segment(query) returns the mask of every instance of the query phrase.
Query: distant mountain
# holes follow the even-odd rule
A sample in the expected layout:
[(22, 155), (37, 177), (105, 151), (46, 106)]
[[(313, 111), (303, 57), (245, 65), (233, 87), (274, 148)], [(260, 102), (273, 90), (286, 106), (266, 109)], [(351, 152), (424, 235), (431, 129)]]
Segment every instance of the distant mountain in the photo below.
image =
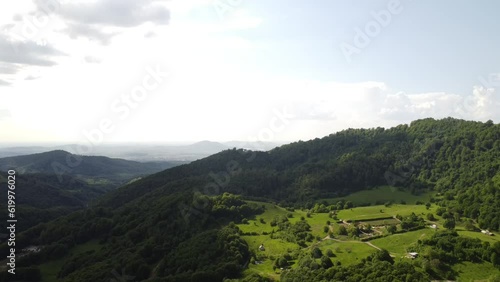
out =
[(282, 143), (272, 142), (268, 142), (258, 141), (254, 142), (236, 141), (231, 141), (227, 142), (222, 143), (230, 148), (238, 148), (257, 151), (268, 151), (280, 146), (280, 145), (284, 145)]
[(78, 156), (62, 150), (57, 150), (37, 154), (0, 158), (0, 171), (6, 171), (12, 169), (16, 170), (20, 174), (31, 174), (36, 173), (41, 174), (56, 175), (59, 179), (61, 175), (68, 174), (76, 177), (90, 184), (95, 183), (104, 183), (114, 187), (121, 185), (137, 177), (151, 174), (178, 165), (178, 163), (168, 162), (150, 162), (144, 163), (133, 161), (97, 156)]
[[(119, 186), (140, 178), (177, 165), (171, 162), (155, 162), (143, 163), (97, 156), (79, 156), (60, 150), (37, 154), (0, 158), (0, 172), (4, 172), (12, 169), (16, 171), (16, 182), (18, 188), (16, 192), (19, 221), (18, 227), (20, 231), (35, 225), (55, 218), (91, 204), (94, 199), (110, 191)], [(0, 183), (6, 183), (5, 177), (1, 177)], [(0, 207), (5, 203), (1, 202)]]
[(205, 140), (206, 141), (201, 141), (193, 144), (180, 147), (178, 148), (182, 148), (185, 150), (195, 153), (203, 154), (210, 153), (208, 154), (213, 154), (213, 152), (219, 152), (228, 149), (229, 147), (221, 143), (209, 141)]
[(40, 153), (48, 151), (55, 150), (56, 149), (52, 147), (36, 146), (18, 146), (14, 147), (0, 147), (0, 158), (8, 157), (25, 155), (34, 154)]
[[(268, 151), (278, 146), (280, 144), (269, 142), (255, 142), (235, 141), (225, 142), (201, 141), (191, 144), (132, 144), (104, 144), (92, 147), (92, 151), (88, 154), (95, 156), (103, 156), (143, 162), (155, 161), (168, 162), (173, 162), (176, 164), (184, 163), (204, 158), (230, 148), (239, 148), (260, 151)], [(78, 154), (77, 144), (67, 144), (65, 145), (43, 146), (34, 146), (0, 147), (0, 158), (7, 157), (35, 154), (58, 150), (62, 150), (74, 154)]]

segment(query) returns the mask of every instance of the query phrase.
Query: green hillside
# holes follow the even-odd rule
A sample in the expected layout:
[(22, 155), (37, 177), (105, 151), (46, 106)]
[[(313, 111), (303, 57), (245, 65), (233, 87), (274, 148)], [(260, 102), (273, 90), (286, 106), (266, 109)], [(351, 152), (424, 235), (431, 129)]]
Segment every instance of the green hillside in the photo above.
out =
[[(62, 257), (67, 257), (60, 267), (57, 281), (109, 281), (116, 278), (116, 272), (132, 276), (138, 281), (268, 281), (409, 281), (454, 280), (463, 275), (468, 278), (474, 269), (495, 270), (480, 279), (497, 279), (500, 265), (500, 242), (490, 240), (497, 237), (500, 223), (500, 126), (492, 123), (472, 122), (448, 118), (441, 120), (426, 119), (388, 129), (350, 129), (319, 139), (289, 144), (266, 152), (255, 152), (239, 149), (228, 150), (194, 162), (169, 169), (130, 183), (105, 195), (93, 206), (32, 228), (19, 235), (20, 247), (32, 245), (43, 247), (40, 252), (23, 257), (19, 262), (33, 277), (46, 279), (47, 264)], [(387, 198), (370, 197), (369, 191), (388, 193), (384, 189), (394, 189), (399, 196), (381, 204), (376, 202)], [(101, 247), (69, 256), (71, 250), (96, 239)], [(484, 241), (478, 228), (491, 230), (495, 234)], [(474, 236), (461, 236), (453, 230), (474, 232)], [(406, 258), (408, 251), (420, 254), (415, 259)], [(0, 244), (1, 255), (5, 255), (8, 247)], [(438, 230), (428, 229), (434, 223)], [(263, 243), (267, 250), (258, 250)], [(374, 199), (357, 201), (361, 197)], [(49, 272), (54, 274), (53, 264)]]

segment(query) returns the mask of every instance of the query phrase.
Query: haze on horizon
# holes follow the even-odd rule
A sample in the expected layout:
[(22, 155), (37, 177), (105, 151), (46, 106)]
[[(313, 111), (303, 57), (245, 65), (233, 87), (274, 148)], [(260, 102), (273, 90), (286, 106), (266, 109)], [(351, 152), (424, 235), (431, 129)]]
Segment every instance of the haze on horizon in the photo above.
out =
[(98, 1), (23, 0), (0, 4), (0, 141), (8, 144), (69, 143), (91, 142), (97, 144), (123, 142), (154, 143), (210, 140), (221, 142), (234, 140), (278, 142), (304, 140), (321, 137), (345, 128), (389, 127), (427, 117), (439, 118), (450, 117), (482, 121), (500, 122), (500, 37), (496, 36), (500, 27), (497, 17), (500, 2), (492, 0), (477, 3), (470, 1), (391, 0), (359, 1), (275, 1), (183, 0), (163, 1), (104, 0)]

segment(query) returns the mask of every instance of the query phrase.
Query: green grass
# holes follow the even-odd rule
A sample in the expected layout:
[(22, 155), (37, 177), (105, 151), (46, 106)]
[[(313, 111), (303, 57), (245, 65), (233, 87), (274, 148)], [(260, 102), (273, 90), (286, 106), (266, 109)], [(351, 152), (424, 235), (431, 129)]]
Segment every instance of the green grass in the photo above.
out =
[(57, 275), (67, 259), (74, 255), (77, 255), (91, 250), (98, 251), (101, 247), (98, 242), (94, 240), (95, 241), (90, 241), (84, 244), (75, 246), (74, 248), (70, 249), (69, 254), (61, 258), (56, 260), (52, 260), (39, 266), (42, 276), (42, 282), (48, 282), (57, 281)]
[(340, 261), (342, 265), (346, 266), (354, 264), (359, 263), (361, 259), (365, 258), (378, 250), (363, 242), (359, 241), (342, 241), (328, 240), (324, 240), (317, 245), (322, 251), (324, 255), (327, 249), (331, 249), (336, 256), (336, 257), (331, 258), (333, 262)]
[(394, 218), (389, 218), (391, 219), (383, 219), (371, 220), (361, 221), (364, 223), (369, 224), (373, 226), (391, 225), (395, 225), (399, 223), (400, 223), (400, 221)]
[[(315, 236), (325, 237), (326, 233), (323, 232), (323, 228), (329, 219), (332, 223), (334, 220), (330, 218), (327, 213), (321, 213), (313, 214), (308, 219), (306, 211), (298, 210), (293, 211), (295, 212), (290, 212), (285, 209), (274, 205), (274, 204), (258, 202), (248, 201), (250, 203), (255, 203), (260, 205), (264, 205), (266, 209), (264, 213), (260, 215), (257, 215), (255, 219), (251, 219), (248, 224), (238, 224), (238, 227), (244, 232), (256, 232), (261, 235), (264, 232), (270, 233), (273, 229), (276, 231), (278, 227), (271, 227), (270, 222), (277, 216), (286, 216), (290, 213), (294, 216), (292, 218), (288, 218), (292, 224), (300, 220), (303, 216), (307, 222), (311, 225), (312, 234)], [(265, 222), (264, 224), (260, 222), (260, 218), (263, 218)]]
[(407, 248), (412, 246), (416, 244), (418, 240), (429, 238), (436, 232), (434, 229), (426, 228), (420, 230), (409, 232), (391, 235), (383, 238), (371, 240), (370, 243), (380, 248), (386, 249), (392, 254), (398, 258), (407, 255)]
[[(340, 261), (342, 265), (353, 265), (376, 251), (376, 247), (386, 249), (398, 260), (403, 260), (409, 248), (420, 240), (431, 237), (437, 230), (427, 228), (410, 232), (392, 235), (382, 238), (369, 241), (373, 246), (361, 241), (352, 239), (345, 236), (336, 236), (335, 240), (326, 239), (321, 241), (307, 242), (309, 248), (300, 248), (297, 244), (288, 242), (281, 239), (271, 239), (270, 235), (262, 235), (263, 232), (271, 233), (273, 229), (277, 232), (277, 227), (270, 226), (270, 222), (277, 216), (285, 216), (291, 213), (292, 217), (288, 219), (292, 224), (304, 217), (311, 227), (311, 233), (324, 239), (327, 235), (323, 229), (327, 221), (331, 222), (332, 229), (335, 230), (340, 226), (325, 213), (314, 213), (308, 218), (306, 210), (297, 210), (290, 212), (285, 209), (270, 203), (254, 202), (260, 205), (264, 205), (266, 209), (264, 213), (249, 221), (249, 224), (237, 224), (243, 232), (257, 232), (258, 236), (241, 236), (249, 245), (250, 250), (258, 254), (263, 254), (268, 257), (259, 265), (251, 264), (244, 272), (245, 277), (254, 273), (277, 280), (280, 276), (279, 270), (273, 271), (274, 259), (282, 255), (299, 249), (303, 252), (310, 252), (313, 246), (317, 246), (325, 253), (327, 249), (331, 249), (337, 257), (332, 257), (333, 262)], [(373, 226), (380, 224), (392, 224), (397, 222), (393, 219), (380, 219), (394, 216), (398, 214), (404, 216), (409, 215), (413, 212), (418, 215), (425, 216), (428, 212), (435, 215), (436, 205), (432, 205), (428, 211), (424, 205), (407, 205), (395, 204), (388, 207), (383, 205), (362, 207), (339, 211), (337, 217), (346, 220), (355, 220), (369, 223)], [(459, 281), (483, 280), (489, 278), (495, 269), (490, 263), (479, 264), (466, 263), (454, 266), (453, 268), (460, 273)], [(460, 235), (476, 238), (492, 243), (500, 241), (500, 236), (487, 236), (479, 232), (464, 231), (459, 226), (457, 230)], [(257, 250), (260, 244), (264, 244), (266, 251)], [(264, 218), (265, 224), (260, 222), (260, 218)], [(291, 267), (296, 267), (296, 260)]]
[(489, 236), (484, 234), (480, 232), (468, 231), (462, 230), (458, 230), (457, 228), (457, 232), (459, 235), (473, 238), (477, 238), (483, 241), (489, 242), (492, 244), (498, 242), (500, 242), (500, 236), (499, 234), (495, 234), (495, 236)]
[(461, 262), (463, 263), (453, 265), (453, 270), (458, 271), (458, 277), (457, 282), (481, 281), (486, 281), (495, 274), (500, 276), (500, 271), (494, 267), (491, 263), (481, 263)]
[[(274, 260), (279, 256), (300, 248), (297, 244), (284, 241), (280, 239), (271, 239), (269, 235), (261, 235), (257, 236), (241, 236), (248, 244), (250, 250), (259, 255), (263, 255), (267, 256), (267, 259), (264, 259), (262, 264), (257, 265), (255, 264), (249, 264), (248, 269), (244, 271), (245, 276), (252, 273), (256, 273), (262, 276), (266, 277), (270, 277), (276, 280), (279, 280), (279, 274), (273, 271)], [(257, 248), (263, 243), (266, 251), (261, 251)]]
[(365, 190), (357, 192), (341, 198), (337, 198), (325, 199), (330, 203), (336, 203), (340, 200), (349, 201), (353, 202), (354, 205), (385, 203), (391, 201), (394, 203), (399, 203), (404, 200), (408, 204), (415, 204), (417, 201), (428, 202), (433, 193), (424, 193), (420, 195), (413, 195), (407, 191), (401, 191), (394, 187), (390, 186), (381, 186), (370, 190)]
[(426, 209), (425, 205), (405, 205), (396, 204), (386, 207), (384, 205), (361, 207), (339, 211), (337, 215), (339, 219), (348, 220), (363, 220), (376, 219), (394, 216), (398, 214), (404, 216), (409, 215), (413, 212), (418, 215), (424, 215), (428, 213), (435, 213), (436, 207), (435, 205), (431, 206), (429, 210)]

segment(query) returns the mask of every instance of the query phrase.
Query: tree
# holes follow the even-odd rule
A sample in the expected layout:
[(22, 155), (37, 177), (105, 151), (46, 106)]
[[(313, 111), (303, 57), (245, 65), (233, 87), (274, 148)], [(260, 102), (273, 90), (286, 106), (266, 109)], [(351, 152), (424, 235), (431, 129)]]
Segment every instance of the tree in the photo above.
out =
[(353, 225), (350, 225), (348, 229), (348, 235), (352, 237), (355, 237), (359, 235), (360, 231), (358, 227)]
[(428, 213), (426, 217), (427, 219), (427, 220), (431, 221), (435, 221), (436, 219), (432, 213)]
[(329, 249), (326, 251), (326, 255), (329, 257), (335, 257), (336, 256), (331, 249)]
[(446, 213), (446, 208), (442, 207), (439, 207), (436, 211), (436, 213), (438, 216), (442, 216), (445, 211)]
[(497, 267), (499, 267), (500, 265), (500, 255), (495, 252), (494, 251), (491, 255), (491, 256), (490, 260), (493, 265)]
[(392, 234), (393, 234), (397, 231), (397, 227), (394, 225), (390, 225), (386, 226), (387, 231)]
[(450, 230), (454, 229), (455, 228), (455, 224), (456, 224), (454, 219), (453, 218), (449, 218), (447, 219), (446, 219), (443, 225), (446, 228)]
[(391, 257), (389, 252), (385, 249), (381, 249), (373, 254), (373, 259), (376, 260), (382, 261), (386, 261), (392, 264), (394, 263), (394, 261), (392, 257)]
[(325, 269), (327, 269), (333, 266), (333, 264), (330, 258), (326, 256), (322, 256), (321, 259), (321, 266)]
[(321, 251), (318, 247), (316, 247), (312, 250), (311, 254), (313, 258), (321, 258), (323, 255)]
[(288, 262), (287, 261), (284, 257), (281, 256), (275, 260), (275, 262), (274, 266), (277, 268), (284, 268), (288, 266)]
[(338, 231), (338, 235), (347, 235), (347, 230), (344, 225), (340, 225)]
[(353, 207), (353, 203), (351, 201), (347, 201), (344, 206), (344, 209), (349, 209)]
[(469, 231), (475, 231), (476, 229), (476, 228), (471, 220), (467, 220), (464, 225), (465, 229)]

